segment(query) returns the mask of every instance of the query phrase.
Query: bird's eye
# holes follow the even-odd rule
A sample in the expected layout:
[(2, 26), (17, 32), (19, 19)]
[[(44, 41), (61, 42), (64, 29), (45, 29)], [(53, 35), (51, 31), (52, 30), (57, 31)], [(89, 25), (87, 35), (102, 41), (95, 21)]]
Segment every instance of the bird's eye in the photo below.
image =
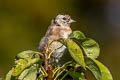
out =
[(68, 19), (64, 17), (63, 20), (67, 20)]

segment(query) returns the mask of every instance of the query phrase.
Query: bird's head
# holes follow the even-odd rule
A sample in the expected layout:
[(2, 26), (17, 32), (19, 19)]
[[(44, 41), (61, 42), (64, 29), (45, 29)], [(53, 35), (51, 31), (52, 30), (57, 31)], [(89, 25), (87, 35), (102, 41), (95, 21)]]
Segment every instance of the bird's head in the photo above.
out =
[(76, 21), (72, 20), (70, 16), (65, 14), (63, 15), (60, 14), (56, 16), (57, 17), (53, 19), (53, 24), (57, 25), (58, 26), (62, 26), (63, 27), (68, 26), (72, 23)]

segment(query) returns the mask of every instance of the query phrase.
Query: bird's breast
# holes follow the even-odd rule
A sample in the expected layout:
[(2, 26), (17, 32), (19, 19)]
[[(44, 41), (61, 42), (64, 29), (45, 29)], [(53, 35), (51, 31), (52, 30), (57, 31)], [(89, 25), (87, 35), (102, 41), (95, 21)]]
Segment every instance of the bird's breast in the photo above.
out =
[(67, 29), (62, 29), (60, 35), (61, 33), (61, 38), (68, 38), (68, 37), (72, 32), (73, 31), (69, 28)]

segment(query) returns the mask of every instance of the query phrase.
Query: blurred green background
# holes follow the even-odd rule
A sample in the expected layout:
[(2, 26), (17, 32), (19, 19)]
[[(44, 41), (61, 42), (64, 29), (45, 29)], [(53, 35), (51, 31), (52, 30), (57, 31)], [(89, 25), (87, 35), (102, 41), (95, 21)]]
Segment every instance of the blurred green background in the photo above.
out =
[(50, 23), (51, 19), (55, 17), (58, 14), (63, 14), (67, 13), (67, 14), (71, 15), (72, 18), (77, 21), (77, 22), (71, 25), (72, 30), (80, 30), (84, 32), (87, 36), (92, 38), (96, 40), (100, 45), (101, 51), (101, 53), (98, 59), (107, 66), (110, 70), (113, 76), (114, 80), (120, 80), (120, 74), (119, 76), (120, 70), (120, 61), (119, 63), (120, 57), (120, 4), (119, 6), (120, 2), (119, 0), (0, 0), (0, 77), (3, 77), (11, 68), (14, 62), (14, 58), (17, 54), (18, 53), (22, 51), (31, 49), (32, 50), (38, 50), (39, 41), (45, 33)]

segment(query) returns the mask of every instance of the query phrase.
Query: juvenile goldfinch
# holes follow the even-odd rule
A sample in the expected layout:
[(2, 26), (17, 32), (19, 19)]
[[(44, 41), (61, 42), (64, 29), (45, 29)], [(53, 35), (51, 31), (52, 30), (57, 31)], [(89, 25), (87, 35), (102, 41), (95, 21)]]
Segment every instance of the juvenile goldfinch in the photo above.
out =
[[(65, 14), (66, 15), (62, 15), (60, 14), (58, 15), (53, 19), (52, 20), (50, 26), (49, 26), (47, 31), (44, 37), (41, 39), (39, 47), (39, 51), (42, 53), (46, 52), (45, 51), (48, 46), (48, 44), (49, 44), (53, 41), (58, 40), (62, 38), (68, 38), (68, 37), (72, 32), (71, 27), (70, 29), (70, 24), (76, 21), (72, 20), (70, 16)], [(66, 47), (62, 44), (60, 42), (56, 41), (57, 42), (53, 42), (49, 47), (49, 48), (51, 51), (55, 50), (55, 51), (53, 53), (51, 57), (52, 57), (52, 61), (56, 61), (54, 62), (58, 63), (61, 57), (62, 57), (66, 50)], [(56, 51), (55, 49), (56, 49), (57, 49)]]

